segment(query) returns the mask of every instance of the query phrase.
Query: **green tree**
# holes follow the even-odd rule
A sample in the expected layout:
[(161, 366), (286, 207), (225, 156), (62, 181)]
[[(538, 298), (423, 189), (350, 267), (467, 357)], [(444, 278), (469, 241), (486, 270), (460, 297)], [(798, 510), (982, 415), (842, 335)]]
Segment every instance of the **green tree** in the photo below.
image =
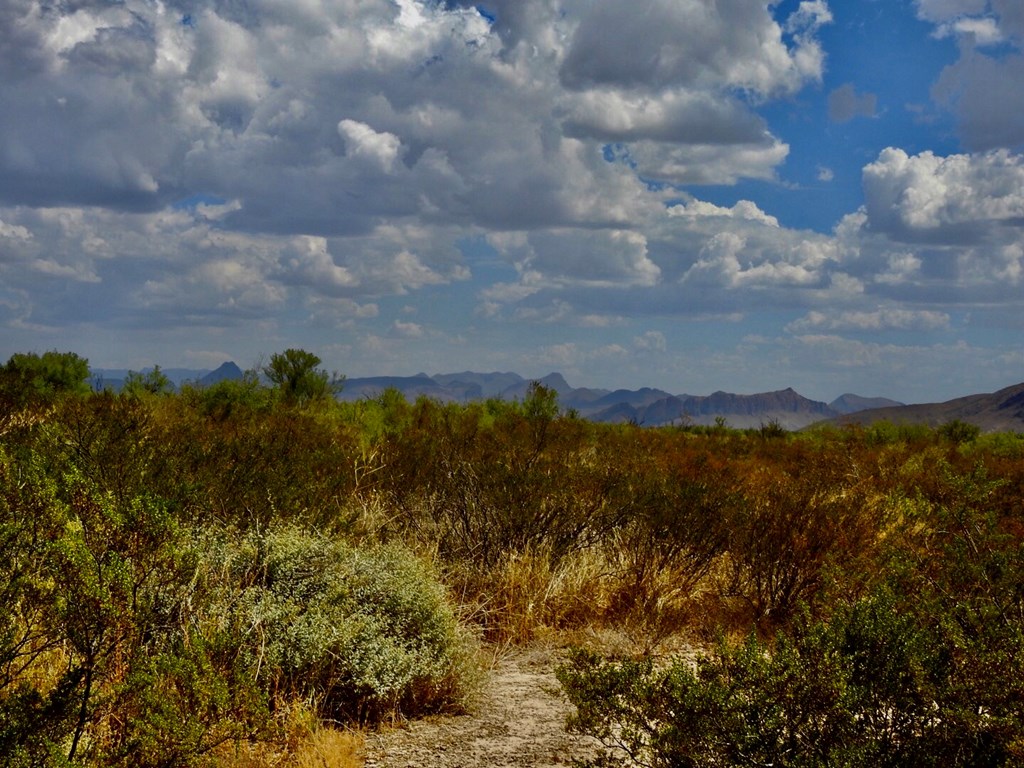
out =
[(63, 393), (84, 394), (89, 392), (89, 366), (87, 360), (71, 352), (48, 351), (40, 355), (36, 353), (17, 353), (11, 356), (5, 365), (0, 368), (0, 392), (8, 399), (22, 404), (35, 400), (48, 400)]
[(174, 385), (157, 364), (151, 371), (143, 373), (130, 371), (121, 392), (136, 396), (144, 393), (159, 395), (173, 394), (174, 390)]
[(279, 388), (286, 402), (305, 403), (327, 398), (340, 392), (345, 379), (336, 373), (332, 375), (319, 368), (321, 360), (317, 355), (302, 349), (291, 348), (271, 356), (269, 364), (263, 367), (263, 372), (272, 383)]
[(939, 435), (956, 444), (970, 443), (976, 440), (981, 433), (981, 428), (976, 425), (956, 419), (942, 424), (937, 431)]

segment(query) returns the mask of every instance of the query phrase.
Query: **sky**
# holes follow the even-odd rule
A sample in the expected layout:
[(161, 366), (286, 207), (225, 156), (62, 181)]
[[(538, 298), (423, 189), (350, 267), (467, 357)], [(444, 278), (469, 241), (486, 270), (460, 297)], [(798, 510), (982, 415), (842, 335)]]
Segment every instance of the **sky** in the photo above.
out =
[(936, 402), (1024, 382), (1024, 2), (1009, 0), (207, 0), (0, 0), (0, 359), (17, 352), (74, 351), (98, 368), (255, 366), (288, 347), (304, 348), (347, 377), (508, 370), (533, 378), (558, 370), (575, 387), (658, 387), (677, 394), (752, 393), (788, 388), (826, 402), (846, 392), (913, 402)]

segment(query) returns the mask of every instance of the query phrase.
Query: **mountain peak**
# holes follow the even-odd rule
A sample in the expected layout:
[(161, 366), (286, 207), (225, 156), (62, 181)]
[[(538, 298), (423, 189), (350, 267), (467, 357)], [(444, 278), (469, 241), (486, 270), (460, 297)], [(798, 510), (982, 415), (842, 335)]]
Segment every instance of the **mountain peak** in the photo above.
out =
[(570, 392), (572, 388), (561, 374), (557, 372), (552, 372), (538, 381), (542, 384), (554, 390), (560, 395)]
[(213, 371), (204, 375), (200, 378), (199, 383), (204, 386), (208, 386), (226, 380), (238, 380), (244, 378), (244, 373), (237, 364), (232, 361), (227, 361)]

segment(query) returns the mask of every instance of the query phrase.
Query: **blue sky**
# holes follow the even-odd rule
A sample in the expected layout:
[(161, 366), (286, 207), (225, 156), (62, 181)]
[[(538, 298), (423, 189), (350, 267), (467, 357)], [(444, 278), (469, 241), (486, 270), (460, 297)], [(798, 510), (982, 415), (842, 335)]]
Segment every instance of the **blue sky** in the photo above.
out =
[(72, 350), (103, 368), (251, 366), (292, 345), (318, 353), (328, 368), (353, 376), (507, 369), (532, 377), (560, 370), (575, 387), (660, 387), (676, 393), (755, 392), (789, 387), (823, 401), (847, 392), (925, 403), (999, 388), (1024, 381), (1024, 5), (1017, 0), (522, 0), (168, 0), (74, 1), (5, 0), (0, 9), (0, 358), (19, 351)]

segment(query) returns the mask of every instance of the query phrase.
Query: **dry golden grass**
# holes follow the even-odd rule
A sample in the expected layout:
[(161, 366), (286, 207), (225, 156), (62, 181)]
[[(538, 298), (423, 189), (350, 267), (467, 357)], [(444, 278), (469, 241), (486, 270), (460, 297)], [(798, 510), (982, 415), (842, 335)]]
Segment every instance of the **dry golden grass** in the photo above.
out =
[(296, 768), (361, 768), (365, 762), (365, 739), (361, 733), (353, 731), (342, 731), (327, 727), (322, 727), (311, 733), (305, 741), (301, 742), (288, 764)]
[(272, 741), (238, 742), (225, 743), (216, 750), (209, 763), (210, 768), (362, 768), (365, 763), (365, 736), (361, 731), (335, 728), (319, 721), (310, 702), (294, 701), (278, 701), (279, 738)]
[(321, 726), (303, 736), (287, 747), (278, 745), (258, 744), (225, 745), (211, 760), (211, 768), (362, 768), (365, 763), (365, 737), (361, 732), (337, 729)]
[(499, 645), (508, 643), (525, 644), (534, 641), (554, 630), (569, 626), (582, 626), (598, 622), (607, 602), (606, 573), (603, 559), (591, 551), (579, 551), (555, 563), (545, 550), (507, 553), (495, 567), (484, 573), (466, 566), (447, 569), (445, 577), (468, 622), (483, 627), (486, 641)]

